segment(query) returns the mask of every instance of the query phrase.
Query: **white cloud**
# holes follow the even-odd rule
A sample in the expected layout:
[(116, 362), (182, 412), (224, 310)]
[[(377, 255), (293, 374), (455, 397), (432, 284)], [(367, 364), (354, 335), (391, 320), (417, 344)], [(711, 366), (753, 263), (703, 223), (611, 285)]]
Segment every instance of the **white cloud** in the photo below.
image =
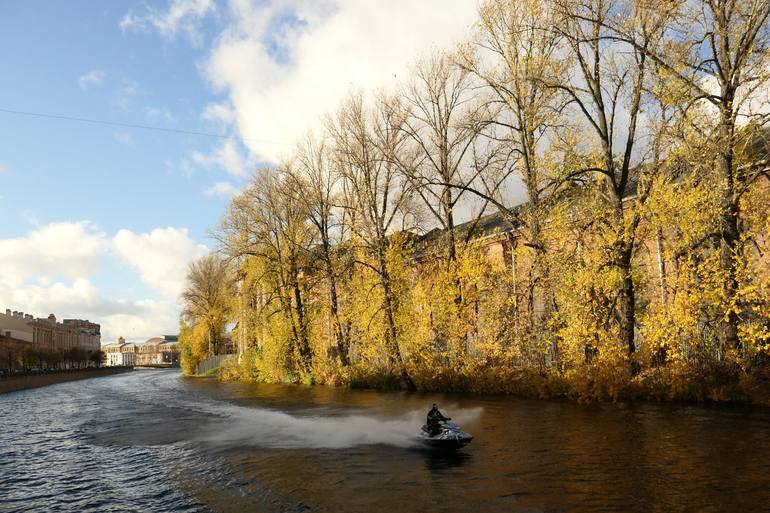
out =
[(0, 279), (11, 285), (19, 285), (28, 278), (35, 276), (51, 279), (62, 277), (74, 279), (88, 275), (99, 269), (99, 257), (107, 248), (107, 241), (104, 234), (98, 231), (94, 225), (88, 221), (53, 223), (39, 227), (24, 237), (0, 239)]
[(137, 15), (131, 10), (120, 20), (119, 27), (124, 31), (131, 29), (146, 32), (156, 30), (163, 38), (174, 39), (179, 32), (186, 34), (192, 43), (196, 44), (200, 43), (200, 26), (203, 18), (217, 9), (214, 0), (171, 0), (166, 11), (147, 5), (143, 5), (143, 13)]
[(54, 313), (59, 318), (89, 315), (94, 318), (121, 313), (134, 315), (143, 313), (129, 302), (111, 301), (103, 298), (88, 278), (77, 278), (69, 284), (59, 281), (52, 283), (43, 281), (40, 285), (31, 284), (18, 287), (12, 290), (3, 290), (0, 284), (0, 292), (6, 304), (22, 305), (27, 312), (37, 316), (45, 316), (49, 313)]
[(206, 106), (201, 116), (204, 120), (221, 123), (227, 125), (232, 124), (235, 120), (235, 114), (231, 106), (221, 103), (213, 103)]
[(121, 95), (127, 97), (133, 97), (142, 95), (147, 94), (140, 86), (137, 82), (125, 78), (122, 82), (120, 90)]
[[(87, 318), (102, 325), (102, 340), (109, 341), (120, 335), (130, 338), (145, 338), (162, 333), (175, 333), (178, 329), (179, 306), (177, 302), (177, 295), (183, 284), (188, 262), (208, 251), (206, 247), (195, 243), (183, 228), (158, 228), (147, 234), (136, 234), (128, 230), (121, 230), (111, 240), (88, 221), (54, 223), (36, 227), (23, 237), (0, 239), (0, 309), (9, 308), (41, 316), (53, 313), (59, 318)], [(120, 257), (148, 285), (159, 292), (158, 296), (128, 300), (106, 297), (93, 282), (92, 277), (99, 273), (105, 258)]]
[(189, 262), (207, 253), (208, 247), (197, 243), (189, 237), (186, 228), (157, 228), (148, 233), (138, 234), (126, 229), (120, 230), (113, 239), (113, 247), (117, 255), (139, 273), (141, 279), (144, 283), (168, 298), (177, 298), (183, 289)]
[(207, 167), (216, 166), (224, 170), (232, 176), (238, 177), (242, 177), (246, 175), (251, 164), (248, 160), (244, 158), (236, 143), (232, 140), (224, 140), (218, 148), (208, 155), (196, 151), (192, 154), (192, 158), (195, 163)]
[(294, 0), (246, 1), (231, 1), (232, 21), (218, 39), (204, 68), (205, 75), (215, 88), (227, 92), (235, 113), (237, 128), (255, 157), (276, 161), (307, 131), (319, 126), (325, 114), (335, 110), (350, 90), (372, 91), (398, 85), (407, 77), (411, 62), (432, 48), (450, 48), (466, 36), (477, 15), (477, 3), (466, 0), (390, 0), (342, 0), (310, 3)]
[(176, 333), (178, 329), (178, 306), (172, 301), (145, 299), (130, 301), (116, 300), (105, 298), (88, 278), (78, 278), (70, 283), (58, 282), (50, 284), (28, 284), (12, 287), (0, 280), (0, 304), (4, 308), (19, 309), (36, 317), (44, 317), (53, 312), (58, 319), (69, 318), (81, 318), (100, 323), (103, 343), (111, 341), (118, 337), (145, 339), (160, 333)]
[(134, 144), (134, 140), (132, 134), (126, 131), (113, 131), (112, 136), (115, 141), (125, 145), (131, 146)]
[(195, 170), (195, 166), (186, 158), (182, 158), (180, 161), (179, 168), (183, 176), (189, 178), (194, 175)]
[(135, 301), (128, 304), (137, 313), (126, 313), (129, 309), (125, 309), (118, 313), (114, 313), (97, 317), (102, 327), (102, 344), (113, 341), (120, 335), (130, 341), (144, 341), (153, 336), (179, 333), (179, 313), (178, 308), (173, 302), (149, 300)]
[(138, 83), (132, 80), (124, 79), (118, 91), (118, 98), (117, 103), (120, 108), (124, 110), (129, 110), (132, 106), (134, 98), (148, 94), (139, 85)]
[(24, 209), (19, 214), (22, 219), (28, 224), (34, 227), (40, 227), (41, 223), (35, 212), (29, 209)]
[[(753, 71), (754, 79), (745, 84), (736, 91), (734, 105), (737, 110), (736, 122), (737, 126), (742, 127), (752, 121), (765, 122), (770, 114), (770, 62)], [(719, 110), (717, 106), (705, 99), (701, 99), (697, 103), (705, 117), (704, 121), (713, 127), (719, 121)], [(699, 80), (699, 86), (707, 93), (719, 96), (720, 92), (717, 76), (706, 74)]]
[(92, 70), (82, 75), (78, 79), (78, 84), (81, 90), (87, 90), (92, 86), (96, 87), (100, 87), (103, 83), (106, 76), (105, 72), (101, 70)]
[(148, 121), (155, 122), (161, 121), (167, 123), (174, 123), (176, 120), (176, 118), (168, 109), (164, 108), (146, 107), (144, 111), (145, 117)]
[(9, 171), (9, 167), (5, 164), (4, 163), (0, 163), (0, 174), (3, 174)]
[(218, 182), (211, 186), (207, 188), (203, 191), (206, 196), (212, 197), (214, 196), (227, 198), (239, 193), (239, 189), (229, 182), (223, 181), (222, 182)]

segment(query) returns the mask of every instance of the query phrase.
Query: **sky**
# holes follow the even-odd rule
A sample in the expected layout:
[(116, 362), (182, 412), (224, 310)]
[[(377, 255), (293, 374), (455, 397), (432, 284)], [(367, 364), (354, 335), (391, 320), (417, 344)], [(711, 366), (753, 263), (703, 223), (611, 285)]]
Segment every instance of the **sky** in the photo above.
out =
[[(477, 2), (470, 0), (233, 0), (96, 1), (6, 0), (0, 3), (0, 171), (0, 306), (43, 317), (53, 312), (58, 318), (87, 318), (102, 325), (103, 344), (121, 336), (138, 342), (159, 334), (178, 333), (179, 299), (189, 261), (216, 249), (211, 236), (230, 199), (259, 167), (279, 160), (300, 139), (322, 126), (323, 120), (350, 92), (394, 89), (404, 81), (415, 61), (434, 49), (450, 49), (466, 37), (476, 17)], [(69, 120), (61, 117), (103, 121), (117, 125)], [(149, 130), (124, 125), (148, 126), (165, 130)]]

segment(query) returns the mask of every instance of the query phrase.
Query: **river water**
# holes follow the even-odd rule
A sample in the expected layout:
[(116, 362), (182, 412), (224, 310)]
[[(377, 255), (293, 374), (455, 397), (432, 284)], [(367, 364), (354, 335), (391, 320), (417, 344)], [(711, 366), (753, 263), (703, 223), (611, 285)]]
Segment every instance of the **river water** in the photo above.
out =
[[(172, 512), (339, 512), (597, 512), (727, 512), (770, 511), (770, 412), (758, 409), (647, 404), (582, 406), (566, 402), (531, 401), (512, 398), (371, 392), (312, 387), (223, 384), (210, 380), (186, 380), (176, 371), (140, 371), (0, 395), (0, 512)], [(433, 401), (476, 439), (459, 453), (442, 454), (416, 447), (412, 438)]]

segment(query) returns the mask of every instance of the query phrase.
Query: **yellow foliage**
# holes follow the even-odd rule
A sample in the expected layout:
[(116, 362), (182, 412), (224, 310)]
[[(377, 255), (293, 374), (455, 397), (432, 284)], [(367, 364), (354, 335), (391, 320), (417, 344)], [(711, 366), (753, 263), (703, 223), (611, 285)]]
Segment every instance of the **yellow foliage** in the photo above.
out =
[[(403, 359), (405, 370), (418, 389), (513, 393), (542, 397), (562, 396), (584, 401), (645, 397), (722, 400), (744, 396), (759, 383), (749, 371), (770, 348), (770, 204), (768, 187), (753, 187), (741, 199), (742, 232), (737, 271), (738, 291), (732, 302), (727, 300), (717, 238), (721, 197), (713, 181), (687, 178), (675, 181), (659, 175), (646, 185), (652, 192), (645, 203), (628, 203), (621, 226), (608, 227), (614, 214), (603, 199), (601, 179), (580, 189), (570, 200), (551, 207), (542, 234), (545, 250), (539, 255), (522, 243), (500, 258), (492, 258), (484, 240), (458, 245), (455, 261), (449, 261), (439, 247), (416, 258), (409, 234), (391, 235), (385, 260), (392, 295), (397, 349)], [(350, 365), (341, 364), (330, 311), (329, 284), (321, 276), (305, 277), (305, 322), (313, 356), (309, 373), (299, 373), (290, 313), (282, 302), (263, 300), (272, 286), (267, 260), (251, 259), (243, 266), (246, 301), (249, 305), (238, 318), (250, 346), (239, 362), (223, 369), (223, 378), (267, 382), (320, 383), (337, 386), (402, 387), (388, 339), (385, 290), (377, 259), (353, 239), (339, 263), (338, 296), (341, 322), (348, 346)], [(624, 273), (615, 263), (619, 246), (631, 236), (639, 240), (630, 271), (637, 293), (636, 353), (630, 355), (622, 340), (617, 306)], [(739, 316), (740, 347), (722, 347), (715, 332), (720, 320), (731, 307)], [(182, 333), (184, 368), (205, 354), (203, 330), (195, 327)], [(540, 275), (535, 277), (535, 256), (542, 258)], [(529, 305), (528, 293), (537, 296)]]

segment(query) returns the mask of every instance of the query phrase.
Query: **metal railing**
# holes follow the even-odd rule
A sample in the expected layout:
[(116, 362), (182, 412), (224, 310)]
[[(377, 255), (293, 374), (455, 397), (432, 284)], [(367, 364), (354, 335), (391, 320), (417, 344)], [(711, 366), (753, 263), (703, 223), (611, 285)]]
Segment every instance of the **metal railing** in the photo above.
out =
[(209, 358), (198, 363), (196, 367), (196, 374), (201, 375), (219, 367), (223, 364), (228, 360), (236, 356), (235, 354), (222, 354), (218, 355), (215, 355)]

